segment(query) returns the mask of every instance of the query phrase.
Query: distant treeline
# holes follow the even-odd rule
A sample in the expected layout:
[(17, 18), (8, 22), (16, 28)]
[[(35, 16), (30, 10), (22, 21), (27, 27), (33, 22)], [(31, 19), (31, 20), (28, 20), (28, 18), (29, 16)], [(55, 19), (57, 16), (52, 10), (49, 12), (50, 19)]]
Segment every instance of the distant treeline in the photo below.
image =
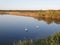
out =
[(56, 19), (60, 19), (60, 10), (0, 10), (0, 14), (6, 14), (19, 15), (26, 16), (30, 16), (33, 17), (31, 16), (38, 17), (36, 16), (40, 17), (51, 18)]
[(38, 13), (38, 15), (60, 15), (60, 10), (0, 10), (0, 12), (28, 12), (32, 13), (30, 12), (34, 13)]
[(41, 10), (0, 10), (1, 13), (1, 11), (4, 12), (39, 12)]
[(0, 11), (5, 12), (22, 12), (20, 11), (25, 12), (25, 11), (28, 12), (44, 12), (48, 11), (51, 12), (49, 11), (55, 12), (56, 11), (60, 12), (60, 10), (0, 10)]

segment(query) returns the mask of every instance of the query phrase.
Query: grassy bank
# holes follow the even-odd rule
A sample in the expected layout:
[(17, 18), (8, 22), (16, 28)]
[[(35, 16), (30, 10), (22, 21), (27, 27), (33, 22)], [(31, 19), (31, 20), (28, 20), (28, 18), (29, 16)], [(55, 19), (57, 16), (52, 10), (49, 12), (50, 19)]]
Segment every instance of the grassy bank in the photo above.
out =
[(17, 42), (16, 42), (12, 45), (60, 45), (60, 32), (56, 33), (53, 35), (45, 39), (35, 40), (36, 41), (31, 40), (27, 41), (28, 40), (21, 41), (21, 40)]
[(19, 16), (25, 16), (34, 17), (39, 18), (37, 17), (42, 18), (49, 18), (56, 19), (60, 19), (60, 10), (0, 10), (0, 14), (6, 14)]
[(44, 15), (42, 16), (46, 15), (50, 15), (48, 16), (55, 15), (53, 16), (59, 15), (60, 17), (60, 10), (0, 10), (0, 14), (8, 13), (9, 15), (9, 12), (13, 12), (24, 13), (32, 13), (30, 14), (34, 13), (38, 15)]

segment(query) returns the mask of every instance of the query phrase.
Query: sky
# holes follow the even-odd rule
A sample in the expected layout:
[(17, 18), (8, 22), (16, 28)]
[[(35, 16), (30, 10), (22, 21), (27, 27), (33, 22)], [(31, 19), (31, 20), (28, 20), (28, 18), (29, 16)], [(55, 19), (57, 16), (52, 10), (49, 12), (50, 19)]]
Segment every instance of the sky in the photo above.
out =
[(60, 9), (60, 0), (0, 0), (0, 10), (39, 10), (52, 9)]

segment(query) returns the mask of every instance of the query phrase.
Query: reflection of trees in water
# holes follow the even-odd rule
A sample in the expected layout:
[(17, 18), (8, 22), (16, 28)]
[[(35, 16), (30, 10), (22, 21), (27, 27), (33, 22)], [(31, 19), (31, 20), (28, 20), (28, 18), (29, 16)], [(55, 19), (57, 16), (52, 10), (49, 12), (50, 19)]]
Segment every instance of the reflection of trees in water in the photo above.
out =
[(53, 22), (57, 24), (60, 24), (60, 16), (54, 15), (50, 16), (52, 15), (43, 15), (45, 14), (41, 15), (21, 15), (17, 14), (16, 16), (23, 16), (32, 17), (40, 21), (41, 20), (45, 21), (46, 22), (48, 23), (46, 24), (51, 24)]
[(51, 24), (53, 22), (57, 24), (60, 24), (60, 19), (52, 18), (40, 17), (33, 17), (39, 20), (42, 20), (48, 23), (49, 24)]
[(59, 20), (55, 19), (54, 21), (55, 23), (60, 24), (60, 18)]

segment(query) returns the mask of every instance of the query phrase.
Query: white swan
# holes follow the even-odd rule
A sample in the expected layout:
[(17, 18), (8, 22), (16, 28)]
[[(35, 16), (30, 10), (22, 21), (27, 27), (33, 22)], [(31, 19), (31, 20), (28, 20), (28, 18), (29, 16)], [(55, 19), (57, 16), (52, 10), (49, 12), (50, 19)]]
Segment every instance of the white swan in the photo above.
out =
[(36, 26), (36, 28), (39, 28), (39, 26)]
[(25, 27), (25, 31), (28, 31), (27, 27), (26, 29)]

